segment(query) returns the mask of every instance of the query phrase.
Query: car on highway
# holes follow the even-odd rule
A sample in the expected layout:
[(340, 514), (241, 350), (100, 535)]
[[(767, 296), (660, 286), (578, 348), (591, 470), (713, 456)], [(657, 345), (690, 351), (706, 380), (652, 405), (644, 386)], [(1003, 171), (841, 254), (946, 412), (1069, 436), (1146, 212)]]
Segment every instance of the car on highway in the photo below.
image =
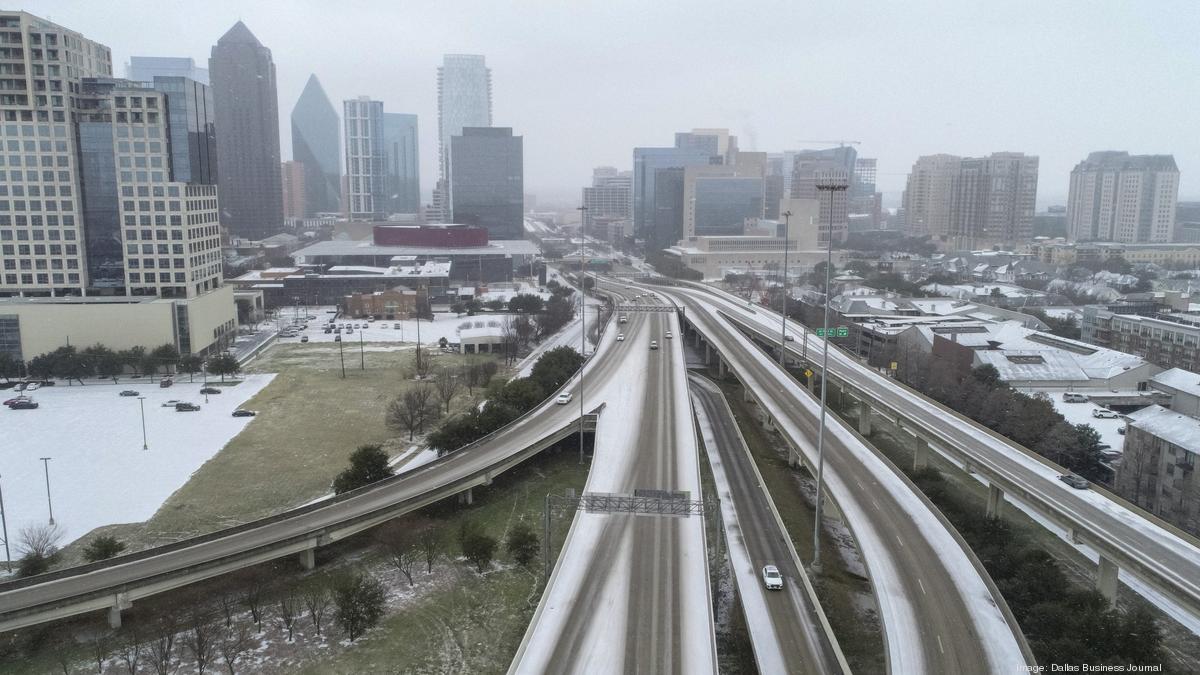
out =
[(205, 387), (200, 390), (201, 394), (220, 394), (223, 392), (219, 389), (214, 387)]
[(767, 565), (762, 568), (762, 577), (765, 588), (769, 590), (782, 590), (783, 586), (783, 578), (778, 569), (775, 565)]
[(1065, 474), (1058, 477), (1060, 481), (1075, 489), (1081, 490), (1088, 489), (1090, 483), (1082, 477), (1074, 474)]
[(673, 335), (671, 331), (667, 331), (665, 334), (665, 338), (668, 339), (672, 339)]
[(178, 412), (182, 412), (199, 411), (201, 406), (187, 402), (180, 402), (175, 405), (175, 410)]
[(624, 341), (626, 336), (622, 333), (617, 335), (616, 340), (619, 341)]
[(1103, 408), (1097, 408), (1092, 410), (1091, 414), (1093, 418), (1108, 419), (1116, 419), (1120, 416), (1114, 411)]
[(792, 335), (788, 334), (783, 338), (788, 342), (794, 342), (796, 338)]
[(658, 342), (654, 340), (653, 339), (650, 343), (649, 348), (652, 350), (658, 350), (659, 348)]
[(621, 315), (618, 320), (620, 324), (623, 324), (627, 323), (627, 317), (623, 315)]
[(135, 397), (140, 395), (139, 391), (133, 390), (124, 390), (119, 393), (119, 396), (124, 397)]
[(20, 401), (17, 401), (8, 406), (11, 410), (36, 409), (40, 406), (38, 403), (31, 400), (24, 400)]
[(256, 411), (244, 409), (236, 409), (232, 414), (233, 417), (253, 417), (257, 415)]
[(573, 398), (573, 394), (569, 392), (564, 392), (556, 397), (555, 403), (559, 405), (565, 405), (571, 402)]
[(160, 405), (163, 407), (174, 407), (183, 401), (180, 400), (173, 399), (164, 402)]

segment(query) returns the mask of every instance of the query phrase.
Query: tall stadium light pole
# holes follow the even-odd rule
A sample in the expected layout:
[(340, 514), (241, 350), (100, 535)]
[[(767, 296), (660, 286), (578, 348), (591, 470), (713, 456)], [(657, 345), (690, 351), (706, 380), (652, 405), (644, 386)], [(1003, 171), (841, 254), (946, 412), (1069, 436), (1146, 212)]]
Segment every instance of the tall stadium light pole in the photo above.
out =
[(144, 412), (144, 404), (145, 396), (138, 396), (141, 416), (141, 423), (143, 434), (143, 450), (148, 450), (148, 444)]
[(580, 368), (580, 385), (579, 389), (580, 407), (579, 430), (579, 464), (584, 464), (584, 372), (586, 364), (587, 351), (586, 310), (586, 262), (585, 257), (586, 229), (585, 225), (588, 208), (585, 204), (578, 207), (581, 215), (580, 230), (580, 263), (581, 307), (580, 311), (581, 323), (581, 355), (585, 358)]
[(11, 554), (9, 544), (9, 538), (7, 529), (6, 516), (3, 500), (2, 487), (0, 487), (0, 528), (4, 541), (7, 571), (12, 573)]
[(830, 339), (829, 330), (832, 254), (834, 234), (834, 204), (837, 194), (846, 191), (849, 185), (848, 177), (843, 171), (818, 172), (815, 182), (816, 188), (829, 198), (829, 217), (827, 223), (827, 264), (825, 272), (823, 339), (822, 346), (823, 352), (821, 374), (821, 407), (817, 449), (818, 459), (815, 514), (813, 538), (813, 560), (810, 568), (816, 573), (820, 573), (820, 535), (821, 531), (825, 424), (827, 409), (828, 356)]
[(781, 214), (785, 220), (783, 260), (783, 290), (782, 311), (779, 364), (786, 368), (785, 345), (786, 341), (788, 290), (787, 284), (788, 278), (788, 252), (790, 229), (790, 217), (792, 214), (789, 210)]
[(54, 526), (55, 522), (53, 516), (48, 468), (48, 462), (53, 458), (47, 457), (41, 457), (40, 460), (44, 463), (45, 480), (49, 514), (49, 524)]

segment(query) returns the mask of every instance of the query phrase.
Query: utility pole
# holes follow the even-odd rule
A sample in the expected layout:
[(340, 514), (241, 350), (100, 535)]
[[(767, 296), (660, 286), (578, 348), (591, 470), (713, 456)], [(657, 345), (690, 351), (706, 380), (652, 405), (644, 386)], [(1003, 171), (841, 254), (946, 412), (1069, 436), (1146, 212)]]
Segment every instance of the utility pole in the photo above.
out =
[(55, 524), (52, 507), (50, 487), (48, 472), (48, 462), (53, 458), (49, 457), (41, 457), (40, 460), (43, 461), (44, 466), (46, 489), (49, 513), (49, 523), (51, 526)]
[(361, 328), (359, 331), (360, 347), (360, 369), (365, 371), (365, 355), (363, 339), (363, 331)]
[(827, 408), (827, 397), (829, 337), (829, 320), (830, 308), (832, 253), (834, 234), (834, 204), (837, 194), (848, 189), (849, 181), (844, 172), (838, 171), (817, 173), (815, 184), (818, 190), (829, 197), (829, 214), (827, 236), (827, 264), (825, 272), (824, 314), (822, 346), (823, 352), (821, 374), (821, 407), (818, 440), (818, 461), (813, 541), (813, 559), (811, 568), (814, 573), (819, 573), (821, 568), (820, 557), (820, 539), (823, 497), (822, 492), (823, 486), (824, 443)]
[(790, 229), (790, 217), (792, 214), (789, 210), (781, 214), (785, 220), (785, 229), (783, 259), (783, 274), (782, 283), (783, 289), (782, 312), (779, 363), (786, 369), (786, 330), (787, 326), (788, 276), (788, 252)]
[(581, 212), (580, 233), (580, 275), (581, 297), (580, 309), (581, 323), (581, 355), (585, 358), (580, 368), (580, 382), (579, 391), (580, 407), (579, 430), (579, 464), (584, 464), (584, 372), (586, 364), (587, 352), (586, 305), (587, 283), (585, 254), (586, 232), (585, 223), (588, 207), (582, 205), (577, 209)]
[(143, 434), (143, 450), (148, 450), (148, 444), (144, 412), (144, 404), (145, 396), (138, 396), (141, 416), (141, 422)]
[(340, 338), (343, 336), (338, 335), (339, 354), (341, 365), (341, 377), (345, 380), (346, 374), (344, 360), (344, 342)]
[(0, 527), (2, 530), (6, 556), (7, 571), (12, 573), (11, 556), (9, 544), (9, 539), (6, 520), (6, 514), (3, 501), (2, 486), (0, 486)]

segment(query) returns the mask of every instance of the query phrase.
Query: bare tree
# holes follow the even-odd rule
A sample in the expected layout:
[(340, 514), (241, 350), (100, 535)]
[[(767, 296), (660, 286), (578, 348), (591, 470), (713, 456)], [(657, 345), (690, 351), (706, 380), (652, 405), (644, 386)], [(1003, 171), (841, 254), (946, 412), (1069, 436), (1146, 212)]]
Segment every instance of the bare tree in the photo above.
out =
[(414, 356), (413, 365), (414, 377), (419, 380), (423, 380), (427, 378), (432, 368), (432, 356), (428, 349), (422, 349), (419, 344)]
[(417, 549), (425, 563), (427, 570), (427, 574), (431, 573), (433, 564), (441, 551), (441, 540), (437, 529), (432, 525), (427, 525), (420, 530), (417, 535), (416, 544)]
[(237, 625), (226, 629), (221, 638), (217, 643), (217, 648), (230, 675), (236, 675), (235, 669), (237, 660), (250, 648), (250, 632), (247, 624), (239, 623)]
[(232, 627), (233, 618), (237, 608), (239, 600), (238, 596), (231, 593), (222, 593), (219, 598), (219, 602), (224, 620), (224, 624), (226, 628)]
[(178, 666), (175, 647), (176, 637), (176, 624), (170, 617), (160, 620), (155, 627), (155, 637), (149, 641), (148, 654), (152, 668), (157, 675), (170, 675)]
[(304, 605), (318, 636), (320, 636), (322, 620), (332, 603), (332, 596), (328, 585), (324, 579), (313, 579), (303, 588), (302, 595)]
[(114, 646), (108, 636), (102, 635), (92, 638), (91, 646), (92, 655), (96, 663), (98, 673), (103, 673), (103, 667), (104, 661), (112, 655), (114, 650)]
[(537, 326), (529, 314), (521, 314), (514, 319), (514, 328), (516, 335), (518, 348), (522, 350), (527, 349), (533, 340), (537, 333)]
[(409, 584), (410, 588), (414, 586), (412, 574), (418, 556), (413, 535), (408, 523), (394, 519), (380, 527), (376, 534), (377, 540), (381, 543), (387, 554), (389, 562), (400, 572), (404, 575)]
[(424, 385), (419, 385), (409, 389), (401, 396), (394, 399), (388, 404), (385, 414), (388, 426), (399, 431), (407, 431), (411, 442), (416, 431), (423, 432), (426, 423), (435, 417), (438, 411), (434, 409), (432, 398), (434, 393), (432, 388)]
[(449, 368), (443, 368), (438, 371), (434, 382), (437, 394), (439, 399), (443, 405), (445, 414), (450, 413), (450, 405), (453, 399), (461, 389), (461, 383), (458, 374)]
[(194, 609), (190, 617), (188, 630), (182, 636), (183, 645), (192, 655), (196, 662), (197, 668), (197, 673), (202, 675), (214, 656), (216, 649), (216, 643), (218, 636), (218, 628), (209, 621), (209, 615)]
[(139, 665), (142, 655), (142, 646), (140, 636), (135, 628), (133, 628), (123, 634), (117, 650), (117, 654), (119, 658), (124, 664), (129, 675), (137, 675)]
[(510, 364), (516, 360), (516, 354), (519, 343), (519, 339), (516, 316), (510, 314), (503, 317), (500, 322), (501, 341), (503, 346), (506, 364)]
[(35, 556), (41, 558), (52, 558), (58, 551), (58, 546), (63, 537), (62, 531), (57, 524), (39, 524), (26, 526), (20, 529), (18, 540), (20, 553), (24, 556)]
[(240, 599), (250, 612), (258, 632), (262, 632), (262, 619), (265, 612), (264, 601), (265, 588), (266, 584), (264, 577), (257, 572), (249, 574), (245, 580)]
[(279, 619), (288, 635), (287, 639), (289, 642), (293, 641), (295, 624), (299, 616), (302, 612), (302, 603), (295, 593), (289, 590), (283, 592), (279, 597), (277, 602)]

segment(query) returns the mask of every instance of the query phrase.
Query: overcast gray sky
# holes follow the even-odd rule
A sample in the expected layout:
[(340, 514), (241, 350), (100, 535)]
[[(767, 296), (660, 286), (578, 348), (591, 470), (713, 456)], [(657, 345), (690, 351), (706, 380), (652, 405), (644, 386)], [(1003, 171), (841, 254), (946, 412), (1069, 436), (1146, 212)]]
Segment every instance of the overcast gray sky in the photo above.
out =
[(1182, 172), (1181, 199), (1200, 199), (1200, 88), (1200, 3), (1195, 0), (1087, 1), (1032, 0), (863, 2), (660, 0), (498, 2), (491, 0), (394, 1), (348, 0), (149, 2), (142, 0), (70, 0), (27, 3), (25, 8), (110, 46), (119, 77), (130, 55), (192, 56), (206, 66), (211, 45), (240, 17), (271, 51), (277, 68), (283, 155), (290, 157), (289, 114), (309, 74), (315, 71), (340, 112), (340, 101), (363, 93), (384, 101), (386, 110), (420, 115), (422, 191), (430, 191), (436, 171), (436, 68), (444, 52), (483, 53), (493, 71), (494, 123), (524, 136), (526, 188), (544, 201), (574, 199), (596, 165), (630, 168), (632, 146), (671, 144), (673, 132), (698, 127), (729, 127), (744, 149), (775, 151), (803, 145), (798, 139), (860, 140), (859, 153), (879, 158), (879, 185), (893, 205), (916, 156), (941, 152), (969, 155), (1008, 150), (1040, 155), (1039, 203), (1064, 203), (1070, 168), (1090, 151), (1108, 149), (1174, 154)]

